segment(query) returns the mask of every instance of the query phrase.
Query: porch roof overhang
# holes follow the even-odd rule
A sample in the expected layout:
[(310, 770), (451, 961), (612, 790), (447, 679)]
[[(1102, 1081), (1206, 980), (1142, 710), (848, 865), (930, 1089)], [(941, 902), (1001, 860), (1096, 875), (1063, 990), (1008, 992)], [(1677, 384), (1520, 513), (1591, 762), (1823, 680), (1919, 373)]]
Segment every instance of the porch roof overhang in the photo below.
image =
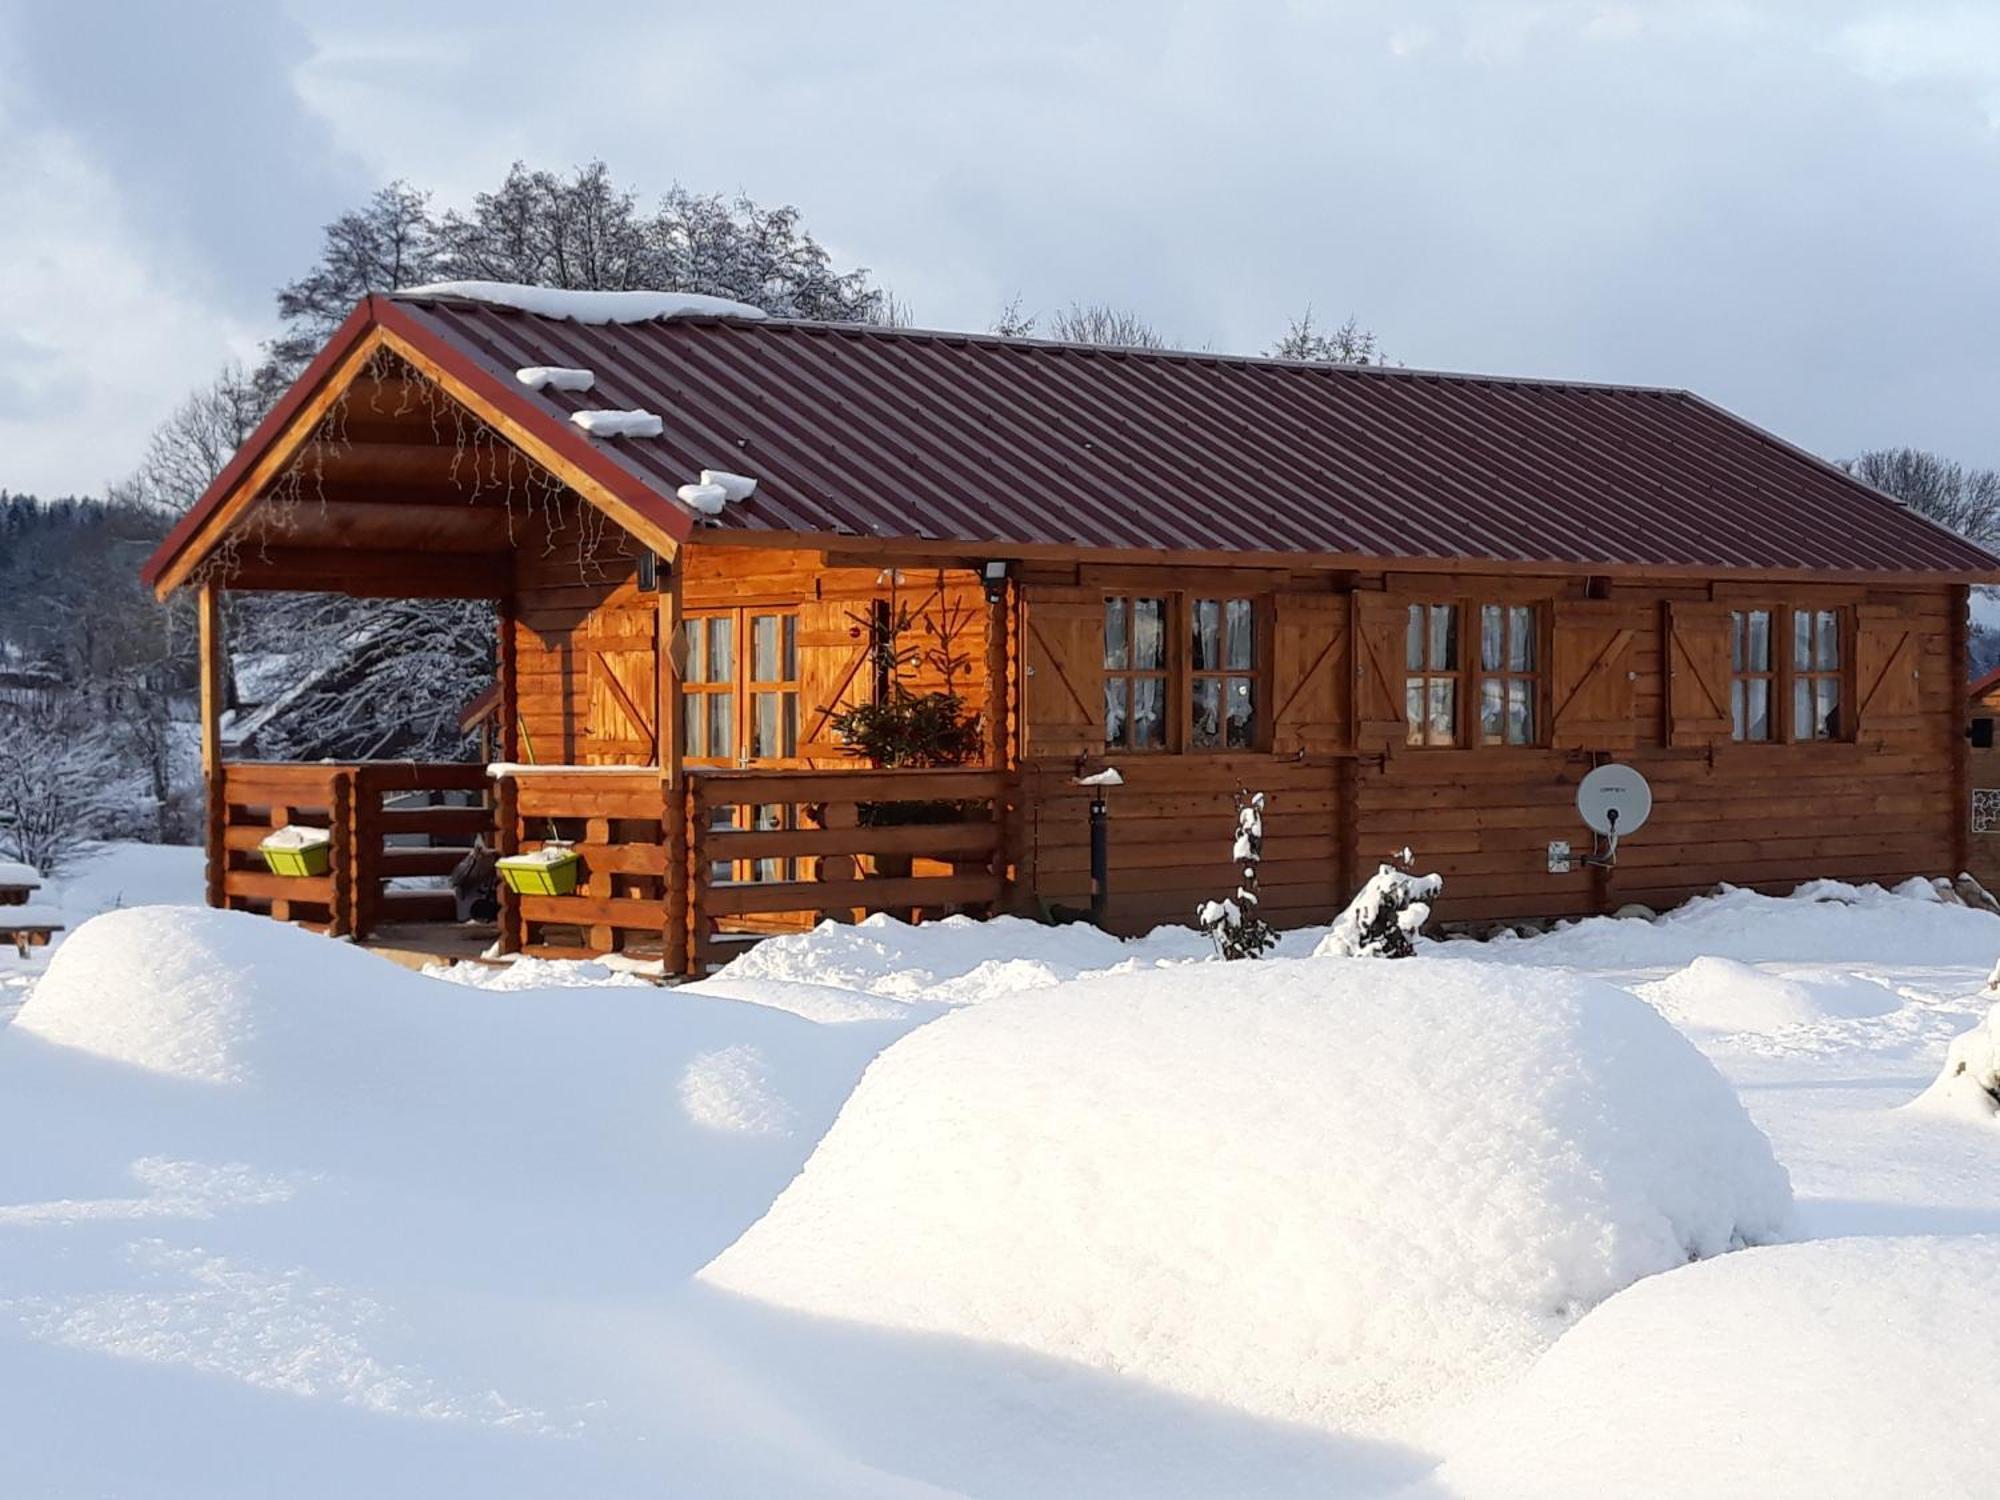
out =
[[(140, 569), (141, 580), (162, 599), (189, 581), (309, 444), (323, 419), (381, 350), (390, 351), (521, 452), (661, 556), (673, 556), (694, 526), (690, 511), (661, 497), (607, 448), (555, 413), (520, 399), (514, 383), (416, 323), (392, 298), (370, 295), (355, 309)], [(409, 540), (408, 556), (376, 553), (371, 561), (342, 571), (350, 592), (385, 594), (460, 593), (477, 596), (504, 591), (487, 554), (470, 554), (445, 565), (424, 555), (426, 547), (450, 543), (452, 531), (467, 545), (466, 521), (439, 507), (405, 507), (394, 517)], [(268, 569), (266, 587), (311, 588), (315, 582), (305, 562)], [(356, 516), (336, 500), (320, 508), (336, 522)]]

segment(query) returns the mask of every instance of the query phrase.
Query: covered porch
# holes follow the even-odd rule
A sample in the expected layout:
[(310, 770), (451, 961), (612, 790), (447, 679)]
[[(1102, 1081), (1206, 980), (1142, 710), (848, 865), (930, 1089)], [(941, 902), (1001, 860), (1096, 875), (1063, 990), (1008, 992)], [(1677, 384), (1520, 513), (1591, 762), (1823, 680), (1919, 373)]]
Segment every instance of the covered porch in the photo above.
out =
[[(937, 550), (877, 554), (794, 534), (706, 529), (626, 473), (623, 447), (557, 422), (541, 430), (508, 417), (485, 372), (398, 337), (388, 322), (363, 319), (351, 338), (337, 337), (148, 567), (158, 593), (188, 587), (198, 596), (209, 903), (293, 921), (371, 946), (450, 959), (516, 953), (569, 959), (617, 954), (675, 976), (700, 975), (765, 935), (882, 911), (913, 918), (1004, 910), (1010, 895), (1012, 587), (979, 559)], [(493, 674), (477, 761), (233, 760), (224, 748), (227, 595), (257, 590), (341, 593), (352, 597), (491, 601)], [(892, 695), (941, 694), (963, 704), (978, 742), (951, 764), (880, 769), (841, 737), (842, 711)], [(470, 918), (448, 879), (473, 852), (528, 853), (564, 844), (581, 861), (576, 891), (557, 896), (498, 891), (497, 912)], [(274, 875), (258, 850), (272, 830), (293, 825), (328, 831), (325, 874)]]

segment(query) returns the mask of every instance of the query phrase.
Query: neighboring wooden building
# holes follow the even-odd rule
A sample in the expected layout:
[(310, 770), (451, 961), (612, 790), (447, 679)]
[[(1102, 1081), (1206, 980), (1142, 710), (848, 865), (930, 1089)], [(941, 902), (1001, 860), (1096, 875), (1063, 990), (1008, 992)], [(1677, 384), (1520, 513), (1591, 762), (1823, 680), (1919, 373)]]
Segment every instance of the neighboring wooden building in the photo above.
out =
[[(1114, 765), (1107, 924), (1122, 932), (1180, 920), (1235, 880), (1227, 851), (1239, 787), (1268, 794), (1263, 910), (1281, 925), (1327, 921), (1377, 863), (1406, 846), (1447, 880), (1439, 918), (1467, 922), (1667, 905), (1722, 881), (1778, 890), (1820, 876), (1890, 881), (1967, 864), (1966, 586), (2000, 579), (2000, 562), (1827, 465), (1684, 392), (1431, 374), (721, 317), (590, 324), (450, 295), (366, 300), (145, 569), (156, 589), (199, 588), (210, 669), (211, 899), (368, 935), (445, 915), (446, 900), (393, 881), (443, 871), (475, 833), (518, 848), (558, 834), (580, 843), (589, 875), (582, 894), (508, 903), (502, 945), (565, 953), (664, 946), (671, 968), (696, 970), (741, 934), (830, 912), (1082, 909), (1091, 898), (1086, 772)], [(491, 598), (497, 602), (499, 754), (513, 768), (223, 764), (214, 728), (221, 589)], [(895, 687), (954, 690), (984, 716), (986, 765), (933, 771), (859, 769), (830, 729), (835, 712)], [(1551, 844), (1589, 848), (1571, 799), (1581, 774), (1612, 757), (1640, 766), (1656, 788), (1655, 815), (1607, 871), (1552, 859)], [(300, 818), (336, 828), (336, 871), (309, 890), (251, 867), (262, 828)], [(755, 477), (755, 495), (708, 518), (676, 497), (706, 467)], [(571, 417), (592, 408), (658, 412), (659, 436), (592, 437)], [(900, 822), (884, 805), (945, 800), (965, 810), (959, 823)], [(491, 810), (413, 806), (426, 792), (491, 786)], [(536, 366), (591, 370), (588, 393), (530, 388)], [(915, 649), (890, 667), (870, 648), (894, 620)]]

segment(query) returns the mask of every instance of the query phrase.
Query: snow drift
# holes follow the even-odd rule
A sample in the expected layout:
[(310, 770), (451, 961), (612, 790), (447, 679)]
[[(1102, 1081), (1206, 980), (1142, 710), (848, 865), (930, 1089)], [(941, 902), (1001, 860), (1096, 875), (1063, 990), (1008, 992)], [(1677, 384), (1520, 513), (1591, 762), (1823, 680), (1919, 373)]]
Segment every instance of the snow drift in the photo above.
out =
[(1554, 1499), (1671, 1493), (1868, 1500), (1889, 1496), (1976, 1495), (1994, 1488), (1993, 1423), (2000, 1410), (2000, 1366), (1992, 1352), (1992, 1300), (2000, 1279), (2000, 1235), (1821, 1241), (1752, 1251), (1647, 1280), (1604, 1303), (1561, 1339), (1535, 1369), (1469, 1428), (1431, 1491), (1478, 1500)]
[(1520, 1369), (1582, 1312), (1641, 1277), (1788, 1232), (1792, 1201), (1786, 1175), (1722, 1078), (1665, 1020), (1624, 992), (1573, 976), (1527, 975), (1464, 962), (1420, 958), (1396, 966), (1333, 960), (1231, 966), (1226, 987), (1208, 965), (1084, 982), (959, 1010), (907, 1037), (878, 1058), (801, 1175), (756, 1226), (701, 1273), (711, 1284), (790, 1308), (866, 1323), (1016, 1345), (1266, 1416), (1351, 1431), (1396, 1432)]
[(1681, 1026), (1728, 1033), (1773, 1033), (1789, 1027), (1885, 1015), (1899, 1008), (1901, 998), (1886, 985), (1852, 973), (1769, 973), (1731, 958), (1706, 956), (1662, 980), (1639, 986), (1635, 992)]

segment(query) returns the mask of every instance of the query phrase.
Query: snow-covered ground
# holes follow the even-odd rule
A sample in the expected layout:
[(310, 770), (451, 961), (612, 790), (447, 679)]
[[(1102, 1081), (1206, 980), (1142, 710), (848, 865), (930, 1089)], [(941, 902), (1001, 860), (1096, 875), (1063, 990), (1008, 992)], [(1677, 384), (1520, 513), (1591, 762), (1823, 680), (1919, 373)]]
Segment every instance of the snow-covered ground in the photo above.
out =
[[(1826, 886), (1787, 901), (1731, 893), (1652, 922), (1593, 920), (1538, 939), (1434, 945), (1406, 963), (1309, 957), (1322, 933), (1288, 934), (1275, 960), (1220, 966), (1192, 931), (1133, 942), (1019, 922), (873, 923), (768, 942), (707, 983), (666, 992), (595, 964), (463, 971), (447, 984), (257, 918), (143, 905), (198, 896), (197, 854), (117, 846), (53, 892), (73, 917), (113, 909), (45, 957), (0, 966), (0, 1162), (0, 1448), (7, 1495), (939, 1495), (1856, 1496), (1978, 1493), (1988, 1484), (2000, 1382), (1989, 1331), (2000, 1294), (2000, 1122), (1965, 1078), (1909, 1109), (1988, 1007), (2000, 919), (1928, 897)], [(1956, 1055), (1988, 1069), (1996, 1047), (1977, 1039)]]

